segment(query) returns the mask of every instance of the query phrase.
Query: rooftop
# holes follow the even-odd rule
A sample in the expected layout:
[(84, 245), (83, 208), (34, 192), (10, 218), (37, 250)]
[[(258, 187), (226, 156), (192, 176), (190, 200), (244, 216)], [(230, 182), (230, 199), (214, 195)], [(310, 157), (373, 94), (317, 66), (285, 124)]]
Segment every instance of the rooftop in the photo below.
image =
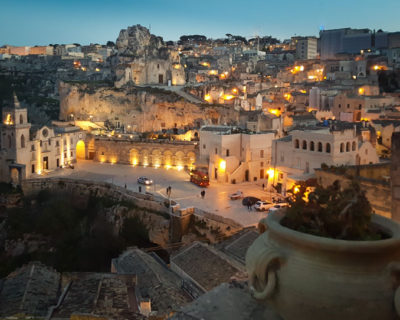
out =
[(227, 254), (231, 257), (239, 262), (244, 265), (245, 263), (245, 257), (247, 250), (254, 241), (260, 234), (256, 231), (255, 227), (250, 229), (246, 229), (238, 234), (233, 236), (227, 240), (223, 242), (216, 245), (216, 247)]
[(232, 277), (236, 275), (241, 276), (243, 272), (220, 253), (218, 253), (210, 247), (199, 242), (196, 242), (171, 258), (171, 265), (172, 263), (192, 279), (205, 290), (208, 291), (222, 283), (229, 282)]
[(112, 264), (118, 274), (135, 274), (137, 278), (137, 287), (140, 293), (141, 297), (145, 298), (150, 297), (151, 301), (152, 309), (161, 313), (166, 314), (179, 308), (192, 300), (181, 288), (181, 278), (179, 277), (165, 266), (161, 264), (150, 255), (138, 249), (129, 249), (112, 261)]
[(58, 292), (59, 288), (60, 274), (53, 269), (38, 262), (33, 262), (18, 269), (3, 279), (3, 284), (0, 288), (0, 316), (9, 316), (21, 313), (33, 316), (43, 316), (47, 315), (48, 308), (57, 303)]
[(65, 273), (62, 277), (62, 283), (68, 285), (66, 294), (60, 305), (54, 311), (49, 319), (69, 319), (73, 313), (84, 314), (89, 314), (120, 319), (136, 319), (139, 312), (135, 294), (135, 275), (120, 275), (109, 273), (83, 273)]

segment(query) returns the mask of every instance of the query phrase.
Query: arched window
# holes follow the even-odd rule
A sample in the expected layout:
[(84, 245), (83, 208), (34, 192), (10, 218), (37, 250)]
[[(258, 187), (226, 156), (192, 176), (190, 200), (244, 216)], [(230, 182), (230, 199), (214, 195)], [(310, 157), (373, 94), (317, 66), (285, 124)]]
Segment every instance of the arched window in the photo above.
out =
[(25, 139), (24, 135), (21, 135), (21, 148), (25, 148)]
[(330, 143), (327, 143), (326, 146), (326, 153), (330, 153), (331, 151), (331, 147)]
[(20, 124), (23, 124), (23, 116), (21, 113), (20, 118)]
[(341, 143), (340, 146), (340, 152), (343, 153), (344, 151), (344, 143)]
[(350, 104), (347, 104), (347, 108), (350, 108)]
[(360, 104), (359, 103), (358, 109), (361, 110), (362, 109), (362, 105)]
[(310, 151), (314, 151), (314, 143), (312, 140), (310, 143)]
[(350, 150), (350, 142), (347, 142), (346, 145), (346, 152), (349, 152)]
[(338, 108), (341, 108), (341, 104), (340, 105), (339, 103)]
[(307, 150), (307, 143), (304, 139), (302, 143), (302, 148), (303, 150)]
[(297, 138), (295, 141), (295, 148), (298, 149), (299, 149), (299, 141)]
[(320, 142), (318, 142), (318, 152), (322, 152), (323, 150), (322, 151), (323, 147), (322, 149), (322, 143)]
[(354, 140), (352, 143), (352, 151), (355, 151), (356, 149), (356, 143)]

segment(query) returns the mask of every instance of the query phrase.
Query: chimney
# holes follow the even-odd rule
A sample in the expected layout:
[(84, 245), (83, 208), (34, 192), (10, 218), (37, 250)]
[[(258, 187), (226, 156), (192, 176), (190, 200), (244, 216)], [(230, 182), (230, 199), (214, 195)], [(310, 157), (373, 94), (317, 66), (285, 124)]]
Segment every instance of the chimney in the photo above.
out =
[(149, 317), (149, 316), (151, 312), (151, 302), (150, 298), (142, 298), (140, 302), (139, 309), (141, 314), (147, 317)]

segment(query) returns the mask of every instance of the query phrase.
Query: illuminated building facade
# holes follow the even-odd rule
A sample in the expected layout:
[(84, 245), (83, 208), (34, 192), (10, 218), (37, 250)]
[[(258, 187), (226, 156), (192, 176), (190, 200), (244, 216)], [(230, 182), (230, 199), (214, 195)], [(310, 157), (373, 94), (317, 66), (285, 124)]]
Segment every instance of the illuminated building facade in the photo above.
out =
[(200, 132), (199, 152), (200, 156), (199, 162), (208, 166), (209, 174), (212, 181), (217, 181), (223, 183), (234, 183), (262, 181), (267, 180), (267, 169), (270, 167), (272, 142), (276, 135), (275, 131), (254, 133), (227, 126), (203, 126)]
[(379, 163), (379, 158), (375, 148), (370, 141), (362, 128), (357, 129), (353, 124), (341, 123), (337, 123), (327, 127), (316, 127), (312, 129), (303, 131), (297, 130), (292, 131), (290, 135), (273, 142), (271, 173), (269, 176), (272, 181), (269, 181), (283, 193), (291, 188), (296, 181), (304, 181), (314, 176), (314, 169), (319, 168), (324, 164), (332, 166), (370, 164)]
[(52, 127), (44, 126), (36, 130), (32, 130), (32, 126), (28, 121), (28, 114), (26, 108), (21, 108), (20, 104), (14, 93), (14, 105), (10, 108), (3, 108), (2, 113), (1, 136), (0, 169), (1, 180), (7, 182), (12, 182), (18, 184), (24, 179), (30, 178), (75, 162), (78, 154), (78, 158), (85, 158), (85, 149), (84, 145), (85, 133), (77, 127), (69, 125), (62, 127)]

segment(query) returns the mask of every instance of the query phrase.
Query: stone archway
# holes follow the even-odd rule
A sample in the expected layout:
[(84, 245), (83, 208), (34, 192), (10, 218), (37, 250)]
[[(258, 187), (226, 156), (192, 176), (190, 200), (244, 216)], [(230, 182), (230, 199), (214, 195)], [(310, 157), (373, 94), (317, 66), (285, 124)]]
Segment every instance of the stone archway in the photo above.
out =
[(130, 152), (130, 164), (134, 165), (138, 165), (139, 163), (139, 151), (136, 149), (131, 149)]
[(78, 160), (82, 160), (86, 159), (86, 151), (85, 142), (83, 140), (79, 140), (76, 145), (76, 159)]
[(9, 169), (10, 182), (11, 182), (14, 186), (21, 185), (21, 181), (25, 178), (25, 165), (17, 164), (10, 164)]
[(141, 161), (140, 161), (142, 166), (148, 166), (149, 164), (149, 151), (147, 149), (143, 149), (141, 152)]
[(19, 185), (20, 183), (20, 173), (18, 169), (16, 168), (12, 168), (10, 169), (11, 183), (14, 185)]
[(184, 162), (184, 158), (185, 156), (183, 152), (181, 151), (176, 151), (174, 159), (175, 157), (174, 165), (177, 167), (184, 167), (185, 163)]
[(155, 167), (160, 167), (162, 163), (162, 154), (160, 149), (155, 149), (152, 151), (151, 158), (151, 165)]
[(186, 164), (190, 169), (194, 167), (196, 159), (195, 153), (191, 151), (187, 153), (187, 159)]
[(165, 168), (169, 169), (172, 165), (173, 158), (172, 153), (170, 150), (166, 150), (165, 152), (164, 150), (163, 157), (163, 163), (165, 167)]

